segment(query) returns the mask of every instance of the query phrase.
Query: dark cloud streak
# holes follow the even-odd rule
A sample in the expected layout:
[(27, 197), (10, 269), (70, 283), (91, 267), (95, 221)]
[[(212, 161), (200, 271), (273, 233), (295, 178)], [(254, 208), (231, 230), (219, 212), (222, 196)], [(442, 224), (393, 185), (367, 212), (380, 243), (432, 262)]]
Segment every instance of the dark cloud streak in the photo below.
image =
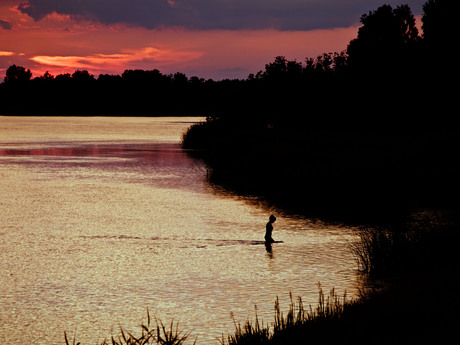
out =
[(11, 30), (12, 28), (12, 24), (10, 22), (2, 20), (0, 20), (0, 28), (4, 29), (5, 30)]
[[(26, 0), (19, 5), (19, 10), (38, 20), (53, 12), (96, 21), (106, 24), (125, 23), (150, 29), (165, 27), (182, 27), (199, 30), (218, 29), (236, 30), (241, 29), (260, 29), (273, 28), (281, 30), (300, 30), (323, 29), (338, 27), (347, 27), (358, 22), (361, 15), (386, 4), (396, 7), (402, 3), (396, 0), (383, 1), (379, 0), (357, 0), (350, 2), (341, 0), (225, 0), (68, 0)], [(409, 0), (403, 2), (410, 6), (414, 14), (419, 13), (425, 0)]]

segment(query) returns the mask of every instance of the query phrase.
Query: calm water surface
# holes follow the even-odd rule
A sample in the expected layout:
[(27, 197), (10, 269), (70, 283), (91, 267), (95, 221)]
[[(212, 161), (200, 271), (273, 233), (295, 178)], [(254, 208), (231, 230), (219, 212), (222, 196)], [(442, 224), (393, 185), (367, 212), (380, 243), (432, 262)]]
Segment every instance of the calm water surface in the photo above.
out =
[[(269, 210), (256, 201), (222, 193), (206, 182), (206, 168), (181, 150), (179, 144), (182, 133), (201, 118), (114, 118), (0, 117), (0, 344), (64, 344), (64, 330), (85, 344), (94, 344), (118, 332), (119, 326), (136, 332), (146, 319), (146, 310), (167, 324), (173, 319), (200, 344), (216, 344), (223, 336), (234, 331), (233, 318), (239, 323), (254, 318), (254, 305), (265, 323), (272, 323), (274, 302), (278, 295), (283, 311), (289, 307), (289, 294), (302, 297), (304, 304), (315, 304), (318, 297), (318, 282), (326, 292), (335, 286), (337, 293), (354, 297), (359, 285), (355, 260), (348, 247), (353, 238), (352, 229)], [(285, 241), (273, 245), (270, 252), (263, 244), (265, 223), (272, 212), (278, 216), (273, 235), (275, 239)]]

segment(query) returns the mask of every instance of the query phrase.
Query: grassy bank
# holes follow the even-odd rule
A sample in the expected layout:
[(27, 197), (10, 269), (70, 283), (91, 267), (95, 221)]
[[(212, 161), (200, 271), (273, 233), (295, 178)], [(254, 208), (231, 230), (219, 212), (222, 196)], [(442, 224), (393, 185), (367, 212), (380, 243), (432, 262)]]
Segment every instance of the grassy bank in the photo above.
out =
[[(221, 343), (230, 345), (253, 344), (404, 344), (450, 344), (457, 338), (457, 331), (458, 317), (452, 318), (454, 306), (450, 305), (452, 300), (444, 301), (438, 296), (432, 296), (432, 291), (421, 291), (415, 288), (409, 295), (401, 286), (384, 292), (374, 292), (363, 296), (358, 300), (348, 301), (339, 298), (332, 293), (326, 299), (321, 292), (317, 308), (304, 309), (300, 299), (297, 305), (293, 303), (285, 315), (279, 310), (279, 306), (275, 305), (275, 317), (272, 325), (262, 325), (258, 320), (246, 322), (243, 326), (237, 324), (235, 333)], [(459, 298), (448, 294), (448, 298)], [(436, 297), (435, 303), (429, 298)]]
[(458, 332), (460, 300), (458, 293), (460, 286), (460, 278), (457, 273), (459, 261), (456, 248), (459, 238), (459, 221), (457, 212), (443, 213), (436, 216), (420, 217), (407, 223), (404, 227), (368, 228), (363, 227), (360, 231), (362, 241), (354, 245), (354, 250), (361, 269), (368, 279), (369, 284), (364, 286), (360, 297), (354, 300), (347, 300), (345, 296), (336, 296), (333, 290), (326, 298), (320, 289), (318, 303), (316, 308), (305, 309), (300, 298), (297, 304), (293, 302), (285, 315), (280, 311), (279, 304), (275, 303), (275, 315), (272, 325), (262, 325), (257, 318), (242, 325), (236, 325), (235, 334), (229, 336), (224, 344), (232, 345), (251, 344), (429, 344), (454, 344), (458, 339)]
[(345, 220), (364, 222), (376, 217), (386, 221), (394, 217), (404, 216), (414, 209), (424, 207), (443, 207), (457, 198), (460, 187), (458, 179), (460, 172), (455, 163), (456, 149), (460, 146), (458, 133), (446, 131), (430, 132), (423, 131), (411, 132), (369, 132), (346, 130), (311, 130), (303, 126), (273, 128), (263, 127), (254, 128), (213, 121), (209, 121), (191, 127), (184, 136), (183, 145), (208, 164), (210, 182), (215, 183), (241, 194), (254, 194), (287, 209), (310, 216), (339, 217)]
[(237, 327), (235, 334), (228, 337), (227, 344), (296, 344), (300, 343), (347, 344), (429, 344), (452, 343), (457, 336), (456, 326), (460, 321), (460, 308), (457, 245), (460, 236), (458, 194), (460, 190), (458, 177), (460, 172), (454, 160), (459, 144), (459, 135), (454, 129), (432, 130), (426, 127), (412, 131), (354, 131), (349, 128), (328, 130), (311, 130), (307, 127), (251, 127), (216, 121), (210, 121), (193, 127), (184, 135), (183, 146), (191, 150), (191, 154), (204, 160), (209, 167), (209, 181), (239, 194), (251, 194), (262, 198), (285, 210), (319, 218), (350, 223), (360, 228), (361, 241), (353, 247), (360, 269), (369, 279), (370, 285), (381, 284), (379, 292), (367, 290), (359, 300), (343, 302), (324, 318), (321, 313), (305, 313), (301, 306), (292, 306), (287, 315), (289, 327), (276, 327), (280, 313), (276, 311), (274, 326), (259, 325), (258, 320)]

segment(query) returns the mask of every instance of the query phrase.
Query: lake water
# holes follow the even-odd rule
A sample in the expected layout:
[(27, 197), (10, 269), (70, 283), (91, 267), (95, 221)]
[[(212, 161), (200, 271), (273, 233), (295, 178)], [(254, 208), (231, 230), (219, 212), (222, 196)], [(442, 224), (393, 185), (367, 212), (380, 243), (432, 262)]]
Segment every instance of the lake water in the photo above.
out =
[[(241, 323), (254, 318), (256, 305), (258, 317), (266, 323), (272, 323), (274, 302), (279, 297), (282, 310), (288, 310), (290, 292), (294, 298), (301, 297), (305, 305), (315, 305), (318, 298), (318, 282), (326, 293), (333, 287), (340, 296), (346, 291), (349, 298), (356, 295), (359, 284), (356, 262), (348, 243), (354, 239), (352, 229), (338, 224), (330, 224), (269, 209), (261, 202), (224, 192), (207, 182), (205, 166), (181, 150), (180, 139), (183, 131), (202, 118), (0, 117), (0, 344), (64, 344), (64, 331), (85, 344), (95, 344), (117, 333), (120, 326), (136, 333), (139, 325), (146, 321), (146, 310), (166, 324), (173, 320), (179, 322), (179, 329), (192, 333), (190, 344), (197, 338), (197, 344), (214, 344), (234, 330), (234, 320)], [(277, 216), (273, 237), (284, 242), (273, 244), (270, 251), (263, 243), (266, 222), (271, 212)]]

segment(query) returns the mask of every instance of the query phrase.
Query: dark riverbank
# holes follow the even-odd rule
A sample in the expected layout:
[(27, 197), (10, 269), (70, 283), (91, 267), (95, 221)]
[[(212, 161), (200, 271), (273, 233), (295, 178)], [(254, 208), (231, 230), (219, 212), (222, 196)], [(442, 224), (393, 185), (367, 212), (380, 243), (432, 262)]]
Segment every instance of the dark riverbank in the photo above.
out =
[[(457, 104), (449, 80), (456, 80), (456, 71), (439, 70), (433, 63), (437, 55), (458, 30), (448, 19), (458, 2), (439, 0), (427, 2), (424, 8), (423, 27), (424, 35), (419, 38), (407, 7), (398, 7), (396, 12), (386, 5), (362, 17), (358, 38), (350, 43), (344, 61), (337, 54), (333, 59), (321, 57), (304, 67), (279, 57), (250, 82), (259, 86), (259, 92), (251, 93), (258, 101), (240, 109), (209, 117), (206, 123), (193, 126), (184, 137), (183, 146), (208, 164), (210, 181), (238, 193), (255, 195), (291, 212), (352, 224), (363, 229), (361, 247), (355, 248), (358, 261), (371, 282), (380, 281), (384, 289), (379, 293), (364, 294), (361, 300), (346, 306), (340, 317), (317, 322), (313, 319), (307, 327), (297, 326), (281, 341), (272, 338), (266, 343), (278, 343), (405, 344), (451, 343), (456, 341), (460, 307), (457, 244), (459, 240), (459, 211), (460, 173), (456, 159), (460, 145), (460, 134), (455, 124)], [(414, 223), (414, 214), (423, 214), (441, 215), (435, 219), (428, 217)], [(252, 344), (261, 342), (241, 338), (236, 344)]]
[[(227, 342), (229, 345), (250, 344), (368, 344), (382, 345), (387, 344), (455, 344), (458, 338), (458, 323), (460, 319), (457, 314), (459, 304), (458, 289), (460, 285), (458, 278), (446, 280), (445, 271), (440, 272), (432, 271), (422, 279), (411, 277), (401, 280), (386, 291), (363, 295), (360, 299), (343, 303), (341, 296), (320, 296), (318, 309), (309, 310), (295, 304), (289, 311), (280, 311), (284, 318), (281, 323), (279, 311), (275, 311), (275, 320), (271, 327), (258, 324), (257, 320), (238, 327), (234, 335), (230, 335)], [(437, 284), (427, 284), (427, 279), (432, 279)]]
[(460, 172), (454, 160), (460, 143), (458, 133), (453, 131), (406, 133), (335, 131), (324, 131), (312, 132), (300, 127), (244, 129), (229, 127), (211, 121), (192, 127), (184, 138), (184, 147), (202, 149), (191, 154), (201, 157), (209, 165), (209, 180), (241, 193), (258, 195), (278, 205), (303, 214), (314, 216), (339, 217), (344, 220), (364, 222), (368, 220), (390, 220), (395, 217), (405, 216), (414, 209), (432, 207), (456, 207), (460, 188), (457, 177)]
[(385, 5), (362, 16), (357, 38), (349, 43), (346, 52), (324, 54), (314, 59), (306, 59), (305, 64), (278, 57), (261, 71), (233, 88), (221, 88), (225, 97), (222, 110), (211, 112), (206, 123), (193, 126), (184, 137), (184, 148), (197, 150), (210, 167), (210, 180), (243, 193), (252, 193), (304, 214), (323, 214), (328, 217), (354, 218), (362, 222), (368, 218), (391, 219), (423, 207), (457, 207), (459, 184), (455, 158), (460, 145), (455, 112), (458, 107), (452, 86), (456, 81), (456, 71), (440, 70), (435, 62), (441, 48), (453, 40), (458, 29), (451, 23), (444, 22), (459, 5), (455, 2), (444, 0), (430, 0), (424, 6), (422, 21), (423, 36), (419, 34), (409, 7), (404, 5), (395, 8)]
[(372, 287), (377, 285), (377, 291), (366, 291), (360, 300), (346, 304), (340, 316), (308, 321), (277, 335), (267, 336), (267, 330), (259, 330), (265, 340), (260, 342), (260, 335), (247, 335), (245, 329), (233, 344), (293, 344), (309, 342), (331, 344), (423, 344), (451, 343), (455, 338), (460, 317), (457, 311), (460, 307), (457, 244), (459, 240), (460, 216), (457, 197), (460, 190), (458, 181), (459, 171), (454, 159), (459, 146), (459, 134), (454, 130), (431, 131), (427, 128), (418, 133), (398, 132), (365, 133), (349, 131), (309, 132), (302, 128), (273, 128), (243, 129), (211, 121), (193, 126), (184, 138), (184, 147), (190, 147), (189, 139), (195, 140), (197, 150), (191, 150), (191, 154), (204, 160), (209, 166), (209, 181), (238, 194), (251, 194), (287, 211), (324, 219), (352, 224), (363, 229), (363, 245), (356, 250), (357, 258)]

